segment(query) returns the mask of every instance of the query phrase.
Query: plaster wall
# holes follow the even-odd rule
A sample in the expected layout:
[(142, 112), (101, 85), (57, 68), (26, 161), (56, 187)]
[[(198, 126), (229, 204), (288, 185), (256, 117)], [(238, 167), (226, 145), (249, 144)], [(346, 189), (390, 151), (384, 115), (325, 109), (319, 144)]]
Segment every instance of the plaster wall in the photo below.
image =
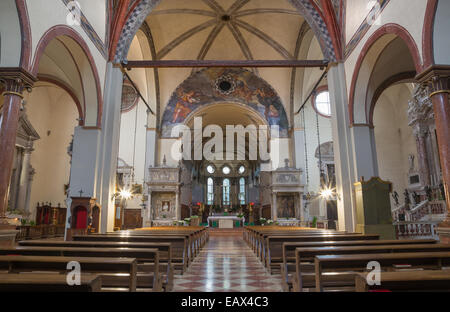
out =
[(74, 102), (66, 92), (54, 86), (39, 86), (34, 88), (32, 93), (28, 96), (26, 96), (28, 117), (31, 123), (41, 137), (42, 138), (34, 143), (34, 150), (31, 156), (30, 163), (36, 171), (33, 181), (30, 204), (31, 211), (34, 213), (38, 202), (51, 202), (55, 207), (59, 202), (64, 208), (66, 196), (64, 193), (64, 185), (69, 183), (70, 169), (70, 157), (67, 152), (67, 148), (71, 142), (74, 129), (77, 124), (78, 113)]

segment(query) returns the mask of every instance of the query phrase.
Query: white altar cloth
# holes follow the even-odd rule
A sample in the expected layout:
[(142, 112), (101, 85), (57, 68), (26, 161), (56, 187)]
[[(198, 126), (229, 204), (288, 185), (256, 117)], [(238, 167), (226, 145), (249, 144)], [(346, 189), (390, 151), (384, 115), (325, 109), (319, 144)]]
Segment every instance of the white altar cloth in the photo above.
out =
[(234, 228), (234, 222), (237, 221), (241, 221), (243, 225), (245, 221), (245, 219), (244, 217), (240, 218), (236, 216), (212, 216), (208, 217), (208, 224), (211, 228), (212, 227), (212, 223), (213, 221), (217, 221), (219, 226), (219, 228)]

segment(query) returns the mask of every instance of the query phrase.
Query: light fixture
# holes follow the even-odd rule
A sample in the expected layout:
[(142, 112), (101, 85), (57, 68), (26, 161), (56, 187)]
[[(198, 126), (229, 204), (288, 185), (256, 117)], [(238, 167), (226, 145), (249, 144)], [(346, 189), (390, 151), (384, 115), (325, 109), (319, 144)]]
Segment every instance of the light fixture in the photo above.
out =
[(327, 199), (333, 196), (333, 190), (328, 188), (321, 190), (320, 195), (325, 198)]
[(132, 196), (132, 194), (130, 190), (126, 190), (124, 189), (119, 192), (119, 196), (126, 200), (130, 199)]

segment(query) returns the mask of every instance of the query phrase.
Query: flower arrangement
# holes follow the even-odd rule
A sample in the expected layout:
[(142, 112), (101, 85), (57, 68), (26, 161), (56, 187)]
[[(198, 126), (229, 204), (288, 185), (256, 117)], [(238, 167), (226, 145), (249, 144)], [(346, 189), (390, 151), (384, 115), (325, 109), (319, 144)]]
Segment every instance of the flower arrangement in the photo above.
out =
[(273, 225), (274, 223), (274, 221), (272, 220), (267, 220), (266, 224), (269, 225)]
[(264, 226), (266, 224), (267, 220), (266, 218), (260, 218), (260, 220), (259, 220), (261, 225)]

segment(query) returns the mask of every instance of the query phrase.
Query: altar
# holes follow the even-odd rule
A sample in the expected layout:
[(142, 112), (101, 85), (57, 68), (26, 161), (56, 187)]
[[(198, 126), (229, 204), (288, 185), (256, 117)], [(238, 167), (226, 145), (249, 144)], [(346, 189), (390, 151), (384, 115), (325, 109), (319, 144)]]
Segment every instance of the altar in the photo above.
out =
[(245, 217), (240, 218), (237, 216), (211, 216), (207, 218), (208, 222), (208, 226), (213, 228), (213, 223), (214, 221), (218, 222), (218, 227), (222, 229), (233, 229), (236, 221), (240, 221), (242, 226), (243, 225), (245, 221)]

